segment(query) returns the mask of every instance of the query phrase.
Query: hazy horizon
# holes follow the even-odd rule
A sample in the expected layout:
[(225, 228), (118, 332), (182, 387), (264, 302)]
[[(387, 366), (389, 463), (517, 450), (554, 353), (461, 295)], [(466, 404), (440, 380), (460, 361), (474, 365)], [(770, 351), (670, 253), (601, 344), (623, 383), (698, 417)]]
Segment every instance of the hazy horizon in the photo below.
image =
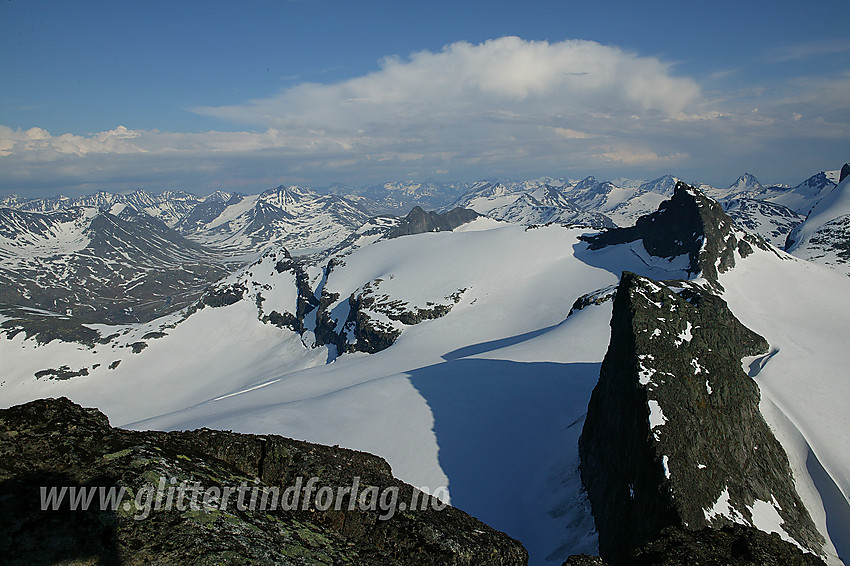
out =
[(747, 170), (766, 184), (796, 184), (817, 171), (839, 168), (850, 156), (850, 40), (838, 23), (850, 19), (850, 4), (840, 0), (795, 4), (718, 2), (709, 11), (694, 5), (553, 2), (444, 2), (386, 4), (375, 0), (353, 3), (324, 0), (246, 3), (116, 4), (99, 0), (72, 4), (2, 3), (0, 11), (0, 117), (0, 193), (26, 196), (169, 188), (206, 195), (218, 190), (254, 193), (280, 184), (324, 187), (336, 182), (356, 187), (404, 179), (467, 182), (484, 178), (584, 177), (653, 179), (669, 173), (688, 180), (726, 187)]

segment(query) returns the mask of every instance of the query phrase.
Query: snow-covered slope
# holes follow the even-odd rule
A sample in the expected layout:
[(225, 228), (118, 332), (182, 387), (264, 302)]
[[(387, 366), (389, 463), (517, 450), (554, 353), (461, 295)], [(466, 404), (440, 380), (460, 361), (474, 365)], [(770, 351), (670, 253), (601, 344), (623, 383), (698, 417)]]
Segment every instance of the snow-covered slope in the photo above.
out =
[(768, 201), (752, 198), (737, 197), (723, 202), (724, 211), (734, 220), (736, 224), (750, 232), (758, 234), (780, 249), (784, 249), (788, 234), (806, 218), (783, 205)]
[(226, 274), (230, 269), (208, 250), (184, 238), (161, 222), (127, 204), (113, 204), (112, 213), (89, 207), (79, 207), (43, 213), (4, 208), (0, 213), (0, 303), (47, 310), (74, 316), (86, 322), (119, 322), (147, 320), (181, 308), (197, 299), (204, 287)]
[(850, 176), (822, 197), (814, 206), (805, 221), (794, 229), (788, 236), (786, 245), (789, 252), (796, 256), (832, 267), (850, 276)]
[(615, 221), (618, 226), (629, 226), (634, 224), (639, 217), (655, 211), (662, 202), (672, 196), (675, 185), (678, 179), (670, 175), (666, 175), (657, 179), (640, 184), (635, 190), (627, 187), (615, 187), (609, 194), (603, 211)]
[[(651, 269), (627, 245), (620, 251), (595, 253), (592, 263), (580, 260), (587, 246), (576, 238), (584, 231), (553, 226), (530, 230), (484, 218), (450, 232), (429, 233), (379, 241), (343, 256), (331, 270), (306, 269), (310, 281), (323, 296), (339, 296), (325, 308), (336, 319), (346, 321), (350, 296), (386, 296), (406, 310), (444, 304), (452, 307), (440, 317), (409, 324), (391, 321), (402, 332), (393, 346), (375, 354), (352, 353), (337, 357), (335, 345), (310, 348), (310, 337), (258, 320), (272, 309), (295, 309), (292, 272), (274, 268), (283, 258), (267, 257), (219, 286), (245, 284), (246, 293), (230, 305), (200, 309), (180, 323), (177, 316), (143, 326), (100, 328), (102, 335), (120, 334), (109, 343), (93, 349), (57, 341), (40, 347), (20, 334), (0, 343), (9, 371), (0, 391), (4, 406), (35, 397), (65, 395), (82, 403), (102, 407), (115, 424), (146, 428), (222, 427), (242, 431), (274, 433), (371, 451), (387, 458), (400, 478), (432, 489), (447, 484), (454, 504), (523, 540), (539, 564), (549, 555), (562, 559), (572, 551), (594, 552), (593, 523), (581, 495), (576, 446), (580, 425), (607, 343), (610, 303), (587, 307), (568, 316), (577, 297), (615, 284), (621, 267), (665, 279), (684, 274), (664, 260)], [(67, 380), (33, 379), (36, 372), (61, 366), (88, 370), (88, 375)], [(262, 312), (258, 309), (258, 294), (263, 295)], [(316, 324), (307, 317), (305, 327)]]
[(836, 170), (817, 173), (791, 189), (768, 195), (763, 198), (787, 207), (802, 215), (807, 215), (813, 206), (822, 198), (832, 190), (838, 183), (840, 171)]
[(799, 492), (821, 532), (828, 535), (845, 561), (850, 557), (850, 431), (850, 412), (847, 407), (850, 391), (847, 369), (850, 365), (850, 351), (846, 346), (850, 317), (850, 279), (829, 269), (800, 260), (779, 252), (779, 257), (769, 253), (756, 253), (739, 262), (737, 267), (720, 276), (726, 291), (723, 295), (734, 315), (748, 327), (766, 338), (772, 349), (767, 355), (745, 360), (745, 367), (758, 383), (762, 394), (762, 412), (789, 455)]
[[(346, 236), (331, 255), (317, 253), (314, 264), (275, 248), (210, 289), (193, 308), (143, 324), (92, 327), (104, 340), (87, 345), (55, 340), (43, 345), (21, 333), (0, 336), (0, 356), (6, 369), (0, 384), (0, 404), (7, 406), (40, 397), (64, 395), (81, 404), (100, 407), (116, 425), (134, 428), (181, 429), (203, 426), (266, 434), (270, 433), (370, 451), (388, 459), (397, 478), (431, 489), (447, 485), (453, 504), (524, 542), (534, 564), (560, 563), (568, 554), (596, 551), (596, 534), (578, 472), (578, 436), (610, 337), (611, 291), (624, 269), (659, 280), (687, 278), (691, 267), (687, 254), (664, 258), (650, 255), (641, 239), (593, 250), (579, 237), (589, 230), (551, 225), (532, 228), (481, 217), (451, 232), (433, 232), (388, 239), (381, 238), (398, 220), (379, 217)], [(756, 361), (765, 414), (791, 456), (799, 491), (820, 529), (846, 554), (848, 544), (835, 523), (850, 506), (830, 494), (830, 484), (847, 494), (850, 451), (847, 400), (846, 320), (850, 320), (850, 280), (783, 253), (754, 247), (746, 258), (733, 246), (734, 265), (719, 276), (731, 309), (743, 323), (764, 336), (779, 353)], [(238, 200), (221, 194), (222, 212), (204, 224), (233, 222), (256, 209), (261, 197)], [(264, 203), (295, 217), (297, 195), (270, 194)], [(518, 198), (512, 190), (489, 186), (476, 199)], [(661, 194), (665, 182), (641, 194)]]
[(443, 208), (447, 210), (458, 207), (471, 209), (481, 214), (487, 215), (492, 210), (512, 204), (519, 196), (525, 192), (524, 187), (518, 186), (513, 186), (499, 182), (493, 183), (486, 181), (480, 181), (470, 186), (468, 190), (449, 205)]
[(281, 186), (258, 195), (245, 196), (225, 193), (217, 193), (207, 198), (202, 205), (181, 220), (177, 227), (187, 238), (221, 250), (231, 256), (253, 259), (266, 248), (284, 246), (294, 254), (316, 253), (339, 243), (370, 218), (367, 213), (341, 197), (333, 195), (320, 195), (308, 189)]

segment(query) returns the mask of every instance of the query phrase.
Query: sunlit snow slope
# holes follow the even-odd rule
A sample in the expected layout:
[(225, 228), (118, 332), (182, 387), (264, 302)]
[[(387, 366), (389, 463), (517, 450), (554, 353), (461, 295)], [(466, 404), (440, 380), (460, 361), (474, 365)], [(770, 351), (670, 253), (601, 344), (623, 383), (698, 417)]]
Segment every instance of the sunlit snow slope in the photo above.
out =
[[(324, 284), (344, 297), (379, 279), (379, 290), (418, 307), (462, 289), (461, 299), (446, 316), (406, 327), (393, 347), (372, 355), (357, 353), (335, 357), (335, 346), (308, 349), (295, 332), (259, 322), (253, 300), (242, 300), (228, 306), (202, 309), (178, 323), (179, 315), (147, 325), (100, 329), (103, 336), (118, 331), (128, 333), (94, 349), (56, 341), (38, 348), (21, 334), (0, 342), (0, 355), (10, 367), (0, 392), (4, 406), (39, 397), (65, 395), (82, 404), (102, 408), (114, 424), (136, 428), (178, 429), (205, 426), (247, 432), (272, 433), (366, 450), (386, 457), (400, 479), (433, 489), (447, 484), (453, 504), (522, 540), (538, 564), (547, 557), (563, 560), (570, 552), (595, 552), (595, 536), (578, 475), (577, 441), (587, 403), (608, 344), (610, 301), (567, 315), (578, 296), (615, 284), (622, 268), (661, 278), (684, 275), (664, 259), (651, 269), (631, 247), (590, 254), (576, 237), (584, 231), (553, 226), (533, 229), (480, 219), (454, 232), (430, 233), (377, 242), (345, 255)], [(32, 378), (35, 371), (64, 364), (91, 369), (89, 375), (63, 381)], [(282, 304), (289, 289), (275, 290), (270, 279), (263, 297)], [(166, 336), (146, 340), (147, 346), (136, 355), (131, 349), (143, 336), (161, 332)], [(260, 266), (246, 268), (259, 277)]]
[[(297, 309), (294, 271), (276, 268), (278, 257), (267, 256), (224, 283), (244, 290), (241, 298), (139, 325), (96, 327), (108, 341), (90, 346), (55, 341), (43, 346), (21, 334), (0, 339), (0, 356), (6, 368), (0, 387), (0, 405), (8, 406), (40, 397), (65, 395), (84, 405), (100, 407), (116, 425), (140, 429), (224, 428), (236, 431), (281, 435), (370, 451), (386, 458), (399, 478), (430, 489), (447, 486), (453, 504), (523, 542), (534, 564), (561, 563), (570, 553), (596, 553), (596, 536), (579, 477), (577, 439), (610, 337), (611, 302), (603, 301), (570, 313), (576, 298), (615, 286), (623, 269), (657, 279), (684, 278), (689, 265), (687, 255), (669, 260), (648, 255), (640, 241), (592, 251), (577, 237), (587, 230), (550, 226), (531, 228), (481, 218), (452, 232), (428, 233), (354, 245), (336, 255), (333, 267), (304, 265), (303, 271), (316, 297), (338, 295), (325, 306), (344, 332), (351, 297), (370, 292), (380, 301), (419, 309), (442, 303), (452, 307), (441, 316), (408, 324), (394, 319), (381, 320), (401, 333), (393, 345), (372, 355), (360, 352), (337, 355), (336, 345), (314, 347), (316, 315), (305, 317), (303, 334), (259, 320), (271, 309)], [(726, 299), (742, 322), (766, 337), (778, 351), (756, 376), (765, 396), (789, 422), (779, 435), (787, 450), (800, 450), (795, 430), (834, 483), (847, 494), (849, 412), (839, 405), (850, 398), (844, 371), (850, 360), (842, 343), (850, 315), (850, 281), (816, 266), (759, 250), (721, 277)], [(802, 495), (818, 525), (836, 539), (819, 497), (821, 478), (813, 482), (800, 454), (792, 459)], [(66, 365), (73, 371), (86, 367), (88, 374), (64, 380), (33, 377), (37, 371)]]
[(850, 399), (850, 351), (847, 347), (847, 339), (850, 334), (850, 278), (827, 268), (797, 259), (779, 252), (781, 257), (767, 253), (756, 253), (722, 276), (721, 281), (727, 290), (723, 296), (738, 319), (768, 340), (772, 349), (768, 355), (745, 360), (745, 367), (761, 388), (763, 414), (788, 453), (795, 475), (798, 490), (821, 533), (828, 534), (844, 561), (850, 556), (850, 415), (847, 404)]

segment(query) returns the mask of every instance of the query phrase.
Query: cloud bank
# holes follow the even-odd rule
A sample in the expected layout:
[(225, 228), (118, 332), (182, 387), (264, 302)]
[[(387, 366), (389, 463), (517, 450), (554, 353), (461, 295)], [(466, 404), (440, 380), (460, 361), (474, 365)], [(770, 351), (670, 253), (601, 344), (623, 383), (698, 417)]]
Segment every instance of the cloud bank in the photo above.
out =
[[(238, 105), (194, 107), (196, 113), (225, 120), (246, 131), (186, 133), (118, 128), (86, 135), (52, 135), (39, 127), (23, 130), (0, 126), (0, 191), (63, 188), (126, 188), (128, 184), (176, 186), (205, 193), (220, 187), (259, 189), (274, 183), (296, 182), (317, 185), (338, 181), (353, 185), (408, 176), (460, 179), (501, 176), (668, 172), (700, 174), (698, 164), (706, 170), (725, 164), (739, 169), (723, 173), (733, 178), (747, 166), (731, 162), (793, 147), (782, 140), (806, 140), (812, 151), (833, 142), (850, 120), (846, 94), (849, 77), (803, 80), (772, 96), (749, 85), (738, 92), (706, 93), (694, 78), (677, 76), (671, 63), (590, 41), (570, 40), (552, 43), (505, 37), (478, 44), (455, 42), (437, 52), (421, 51), (404, 58), (386, 57), (375, 72), (333, 84), (301, 83), (268, 98), (254, 99)], [(806, 87), (818, 83), (818, 91)]]

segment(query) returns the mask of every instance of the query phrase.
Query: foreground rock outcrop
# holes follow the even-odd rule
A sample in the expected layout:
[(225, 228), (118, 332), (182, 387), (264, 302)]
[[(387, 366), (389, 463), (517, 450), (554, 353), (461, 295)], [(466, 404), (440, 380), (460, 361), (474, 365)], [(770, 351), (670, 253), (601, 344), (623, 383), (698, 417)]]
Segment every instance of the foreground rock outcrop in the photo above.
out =
[(690, 531), (721, 527), (737, 523), (774, 531), (812, 553), (822, 554), (823, 540), (796, 492), (786, 454), (759, 413), (759, 387), (741, 368), (741, 357), (768, 352), (768, 343), (736, 320), (722, 299), (688, 282), (676, 282), (676, 288), (625, 272), (614, 298), (610, 345), (601, 368), (600, 379), (593, 392), (580, 441), (581, 475), (588, 494), (599, 534), (600, 555), (612, 564), (631, 564), (629, 554), (656, 538), (668, 526)]
[[(635, 551), (628, 559), (629, 566), (825, 566), (824, 561), (812, 554), (804, 553), (794, 545), (784, 541), (776, 534), (768, 534), (752, 527), (736, 524), (717, 529), (707, 528), (695, 531), (672, 527), (665, 528), (656, 539)], [(569, 557), (562, 566), (608, 566), (600, 557), (577, 555)]]
[[(271, 436), (248, 435), (204, 429), (185, 432), (139, 432), (111, 428), (105, 415), (62, 398), (39, 400), (0, 411), (0, 556), (4, 564), (368, 564), (469, 564), (519, 565), (527, 563), (527, 553), (517, 541), (393, 478), (388, 463), (370, 454)], [(111, 502), (107, 496), (123, 487), (124, 493)], [(360, 495), (352, 502), (352, 491)]]

